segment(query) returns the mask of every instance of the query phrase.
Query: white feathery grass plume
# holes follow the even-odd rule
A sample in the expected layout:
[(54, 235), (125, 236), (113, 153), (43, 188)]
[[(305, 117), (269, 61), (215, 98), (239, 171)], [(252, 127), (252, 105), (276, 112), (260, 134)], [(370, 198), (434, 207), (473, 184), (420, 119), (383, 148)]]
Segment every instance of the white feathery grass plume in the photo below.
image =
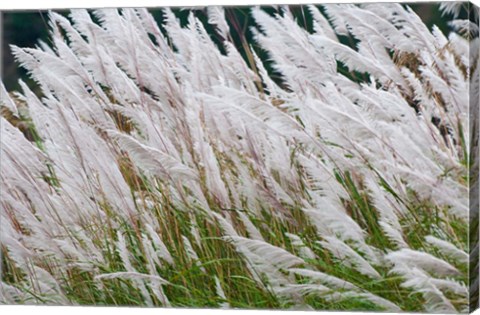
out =
[(425, 237), (425, 240), (434, 247), (438, 249), (441, 253), (451, 258), (460, 263), (464, 264), (468, 264), (469, 260), (469, 254), (464, 251), (458, 248), (453, 244), (444, 240), (438, 238), (431, 235)]
[(75, 235), (75, 239), (78, 239), (82, 244), (82, 250), (84, 255), (89, 258), (85, 264), (88, 268), (92, 268), (92, 262), (99, 264), (105, 264), (106, 262), (105, 258), (102, 253), (100, 248), (97, 247), (93, 242), (91, 237), (86, 233), (89, 233), (80, 227), (71, 234)]
[(229, 196), (224, 183), (221, 177), (221, 173), (218, 161), (212, 147), (206, 137), (207, 136), (203, 130), (202, 124), (200, 120), (200, 116), (201, 108), (193, 109), (187, 112), (187, 117), (194, 143), (194, 149), (198, 156), (201, 162), (197, 163), (198, 167), (204, 170), (205, 181), (208, 189), (224, 208), (230, 208), (230, 203)]
[[(237, 244), (236, 248), (238, 252), (242, 254), (245, 258), (249, 271), (254, 279), (260, 287), (263, 287), (267, 290), (275, 294), (280, 290), (286, 285), (290, 283), (289, 279), (285, 275), (279, 271), (277, 267), (271, 264), (261, 256), (258, 255), (250, 251), (245, 247), (241, 246), (241, 244)], [(290, 295), (296, 296), (295, 292), (289, 292), (292, 294), (282, 294), (283, 297), (290, 297)]]
[(325, 54), (335, 56), (335, 58), (345, 64), (350, 70), (354, 70), (363, 73), (369, 73), (383, 82), (394, 79), (389, 74), (384, 72), (372, 59), (364, 58), (360, 53), (349, 47), (338, 43), (327, 38), (317, 35), (313, 35), (310, 37), (313, 44), (319, 49), (323, 50)]
[(148, 33), (155, 36), (156, 42), (160, 47), (159, 51), (166, 53), (171, 52), (168, 48), (168, 44), (158, 25), (153, 17), (149, 12), (147, 8), (135, 8), (135, 13), (138, 15), (140, 22)]
[(473, 37), (477, 37), (479, 32), (479, 26), (476, 24), (470, 21), (464, 20), (454, 20), (449, 22), (449, 25), (459, 33), (459, 34)]
[(345, 243), (339, 239), (335, 237), (328, 237), (324, 236), (324, 241), (320, 241), (319, 243), (336, 257), (339, 261), (363, 274), (375, 279), (381, 279), (382, 277), (375, 268), (371, 266), (369, 262), (364, 259), (364, 258)]
[(409, 248), (409, 246), (404, 239), (404, 236), (402, 235), (402, 231), (395, 228), (390, 224), (386, 222), (380, 220), (379, 224), (381, 227), (383, 231), (390, 241), (394, 243), (399, 249), (402, 248)]
[(18, 115), (18, 111), (17, 107), (13, 101), (5, 88), (3, 82), (1, 83), (0, 84), (0, 107), (2, 107), (4, 106), (12, 112), (13, 114)]
[[(407, 268), (403, 270), (404, 275), (408, 280), (401, 284), (404, 287), (411, 288), (422, 294), (425, 300), (424, 310), (428, 312), (456, 313), (455, 308), (437, 286), (432, 278), (427, 275), (422, 271), (416, 268), (407, 267)], [(439, 284), (440, 286), (444, 286), (446, 281), (441, 279)], [(457, 289), (458, 285), (454, 285), (455, 289)]]
[(265, 89), (270, 95), (271, 96), (278, 96), (281, 91), (280, 87), (272, 80), (268, 74), (267, 70), (265, 68), (264, 64), (257, 54), (253, 48), (251, 48), (251, 51), (254, 58), (256, 67), (263, 84), (265, 85)]
[(314, 22), (314, 28), (315, 32), (321, 34), (319, 35), (324, 35), (330, 39), (335, 41), (339, 41), (338, 40), (337, 36), (326, 18), (322, 15), (317, 7), (313, 5), (308, 5), (307, 8), (311, 15), (312, 15)]
[(225, 87), (218, 86), (214, 88), (216, 98), (205, 94), (205, 103), (211, 106), (219, 107), (223, 111), (230, 114), (234, 111), (244, 117), (245, 121), (249, 125), (253, 124), (262, 127), (279, 135), (299, 135), (294, 131), (301, 130), (298, 122), (275, 107), (271, 104), (255, 97), (244, 92)]
[(167, 296), (166, 296), (165, 292), (163, 288), (164, 283), (163, 282), (156, 278), (150, 278), (149, 281), (148, 285), (152, 292), (155, 296), (162, 304), (165, 307), (171, 307), (171, 304)]
[(374, 263), (378, 263), (378, 257), (365, 242), (365, 233), (353, 219), (337, 207), (331, 204), (327, 198), (322, 198), (318, 200), (318, 206), (314, 209), (303, 209), (303, 211), (307, 213), (314, 223), (320, 237), (328, 237), (334, 234), (340, 241), (352, 241), (352, 245), (365, 254), (369, 261)]
[[(304, 261), (296, 257), (282, 249), (261, 241), (250, 240), (239, 236), (234, 230), (232, 226), (220, 215), (213, 213), (223, 229), (228, 236), (224, 236), (224, 240), (233, 243), (237, 252), (243, 256), (246, 261), (249, 272), (258, 285), (271, 292), (281, 294), (283, 297), (288, 298), (298, 299), (298, 295), (294, 292), (283, 292), (281, 289), (291, 281), (278, 269), (282, 267), (271, 263), (271, 260), (265, 259), (264, 253), (259, 251), (256, 253), (250, 250), (246, 245), (250, 245), (254, 251), (260, 248), (267, 249), (275, 248), (276, 256), (284, 259), (285, 268), (288, 268), (288, 264), (293, 266)], [(290, 259), (294, 258), (293, 264), (292, 261), (285, 261)], [(278, 263), (283, 261), (276, 261)]]
[(247, 215), (241, 212), (238, 212), (238, 215), (245, 227), (248, 233), (249, 238), (252, 239), (260, 241), (265, 241), (261, 233), (252, 222)]
[[(0, 125), (2, 137), (0, 138), (2, 144), (1, 149), (5, 157), (4, 161), (10, 160), (12, 164), (12, 169), (17, 169), (29, 177), (27, 170), (34, 174), (37, 173), (45, 172), (46, 168), (42, 161), (47, 159), (43, 152), (42, 152), (24, 137), (22, 133), (3, 117), (0, 118), (1, 126)], [(1, 174), (6, 175), (6, 172)], [(6, 168), (7, 171), (10, 168)]]
[(225, 301), (220, 304), (220, 307), (226, 309), (226, 308), (230, 308), (230, 304), (227, 302), (226, 301), (228, 300), (222, 287), (220, 281), (217, 276), (214, 276), (215, 284), (215, 286), (217, 294), (221, 299)]
[(326, 286), (336, 289), (347, 290), (358, 290), (358, 287), (351, 283), (342, 279), (332, 276), (322, 272), (306, 269), (295, 268), (291, 268), (287, 270), (293, 273), (307, 278), (313, 281), (321, 283)]
[[(33, 252), (27, 248), (20, 242), (14, 238), (16, 234), (12, 228), (8, 226), (2, 228), (1, 238), (2, 240), (2, 245), (5, 246), (7, 252), (10, 259), (14, 262), (17, 267), (23, 268), (27, 266), (30, 258), (34, 257), (34, 252)], [(6, 220), (3, 217), (2, 220)]]
[(399, 306), (392, 302), (377, 295), (367, 292), (358, 292), (349, 291), (345, 292), (335, 292), (325, 297), (329, 300), (334, 301), (338, 301), (347, 300), (353, 298), (359, 298), (364, 299), (380, 307), (383, 311), (394, 312), (400, 312), (403, 310)]
[(299, 256), (303, 259), (316, 259), (316, 256), (312, 250), (308, 247), (305, 244), (299, 236), (291, 233), (285, 233), (285, 235), (289, 238), (291, 242), (293, 247), (297, 249), (299, 253)]
[(202, 265), (202, 263), (199, 257), (195, 251), (192, 245), (189, 240), (186, 236), (182, 235), (182, 239), (185, 246), (185, 249), (186, 253), (190, 260), (192, 260), (199, 268), (203, 273), (207, 273), (206, 269)]
[(16, 287), (10, 285), (2, 281), (0, 283), (0, 299), (1, 303), (10, 304), (20, 303), (28, 305), (33, 303), (29, 301), (28, 295), (20, 289)]
[(447, 262), (427, 253), (414, 250), (407, 248), (405, 248), (398, 251), (387, 254), (385, 258), (394, 265), (392, 272), (402, 272), (402, 270), (412, 268), (417, 268), (434, 275), (449, 276), (459, 275), (459, 271), (453, 266)]
[(331, 289), (325, 286), (318, 284), (289, 284), (281, 289), (280, 294), (290, 293), (294, 292), (298, 292), (303, 295), (309, 295), (313, 294), (317, 295), (321, 298), (331, 301), (338, 301), (347, 300), (353, 298), (363, 298), (379, 306), (386, 311), (398, 312), (402, 309), (395, 304), (385, 299), (370, 293), (359, 293), (350, 291), (344, 292), (335, 292)]
[(191, 219), (191, 225), (190, 232), (192, 236), (198, 247), (201, 247), (203, 242), (200, 233), (200, 229), (197, 220), (194, 215), (191, 215), (190, 221)]
[(313, 294), (316, 294), (320, 296), (328, 296), (328, 294), (332, 292), (332, 289), (322, 285), (318, 284), (288, 284), (276, 290), (280, 296), (288, 296), (292, 294), (299, 294), (305, 296)]
[(61, 288), (61, 286), (57, 279), (54, 278), (49, 272), (42, 268), (37, 266), (32, 266), (32, 277), (25, 280), (30, 283), (31, 287), (38, 291), (39, 295), (48, 296), (48, 298), (45, 304), (53, 305), (57, 304), (66, 305), (75, 305), (70, 302), (65, 294)]
[(333, 4), (329, 4), (324, 6), (324, 8), (333, 26), (336, 33), (340, 35), (348, 35), (348, 29), (346, 21), (343, 17), (342, 11), (352, 5), (345, 4), (341, 5)]
[(70, 240), (64, 240), (56, 239), (52, 241), (57, 245), (59, 249), (65, 256), (65, 260), (73, 259), (71, 260), (75, 261), (71, 264), (77, 266), (81, 269), (87, 271), (91, 271), (95, 269), (94, 266), (78, 247), (70, 243)]
[(134, 270), (130, 260), (130, 256), (129, 252), (127, 248), (126, 241), (121, 231), (118, 231), (117, 234), (117, 244), (116, 242), (117, 247), (117, 251), (121, 259), (124, 266), (128, 272), (133, 272)]
[(225, 12), (223, 8), (224, 7), (216, 6), (209, 6), (205, 9), (207, 10), (208, 19), (208, 23), (216, 26), (219, 32), (225, 40), (226, 39), (227, 39), (229, 35), (230, 30), (228, 25), (225, 19)]
[(115, 279), (119, 278), (133, 280), (148, 280), (160, 283), (161, 284), (169, 284), (169, 282), (165, 280), (160, 277), (136, 272), (117, 272), (113, 273), (103, 274), (96, 276), (97, 279)]
[[(397, 312), (401, 310), (397, 305), (379, 296), (375, 295), (363, 290), (349, 282), (341, 279), (321, 272), (305, 269), (291, 268), (289, 271), (308, 278), (315, 282), (319, 282), (333, 289), (340, 289), (325, 296), (326, 300), (341, 300), (351, 298), (357, 298), (359, 297), (364, 298), (389, 311), (395, 311)], [(315, 286), (309, 287), (314, 290)]]
[(116, 243), (117, 247), (117, 251), (126, 270), (125, 272), (117, 272), (97, 275), (95, 279), (111, 279), (120, 278), (132, 280), (132, 281), (138, 289), (145, 300), (146, 304), (150, 306), (154, 305), (151, 297), (146, 287), (144, 280), (153, 280), (157, 282), (160, 281), (160, 282), (164, 281), (160, 277), (152, 275), (143, 274), (138, 272), (133, 266), (130, 259), (130, 254), (127, 247), (125, 238), (123, 236), (122, 232), (118, 230), (117, 235), (118, 239)]
[(256, 255), (260, 257), (270, 264), (280, 269), (287, 269), (297, 265), (300, 265), (305, 263), (302, 259), (296, 256), (281, 248), (259, 240), (255, 240), (237, 236), (230, 236), (225, 239), (230, 240), (239, 246), (247, 249)]
[(324, 198), (318, 201), (318, 207), (314, 209), (303, 209), (304, 212), (311, 218), (315, 225), (320, 236), (325, 236), (336, 235), (343, 241), (349, 240), (361, 242), (364, 242), (365, 233), (355, 221), (338, 207), (338, 205), (331, 203), (329, 199)]
[(371, 199), (373, 204), (377, 210), (380, 216), (380, 220), (389, 225), (400, 233), (402, 229), (400, 225), (399, 218), (405, 214), (406, 210), (404, 206), (395, 201), (385, 190), (379, 187), (378, 183), (371, 178), (366, 178), (365, 181), (368, 188)]
[(147, 263), (146, 266), (149, 274), (154, 275), (158, 275), (157, 268), (157, 266), (162, 266), (162, 265), (153, 247), (152, 243), (148, 237), (146, 237), (148, 236), (144, 234), (142, 235), (141, 236), (141, 244), (143, 250), (145, 254), (144, 256)]
[(161, 176), (166, 176), (172, 178), (196, 179), (198, 175), (189, 167), (172, 157), (154, 148), (145, 145), (130, 136), (116, 132), (111, 131), (112, 137), (116, 138), (122, 148), (131, 155), (135, 162), (139, 164), (140, 167), (154, 174)]
[(468, 4), (461, 2), (442, 2), (440, 5), (440, 9), (442, 12), (442, 14), (451, 14), (456, 17), (459, 16), (460, 13), (462, 9), (465, 5), (469, 5)]
[(238, 237), (239, 235), (235, 229), (230, 222), (221, 215), (215, 212), (211, 212), (209, 213), (215, 221), (218, 222), (218, 223), (220, 227), (223, 232), (223, 235), (225, 235), (228, 237)]

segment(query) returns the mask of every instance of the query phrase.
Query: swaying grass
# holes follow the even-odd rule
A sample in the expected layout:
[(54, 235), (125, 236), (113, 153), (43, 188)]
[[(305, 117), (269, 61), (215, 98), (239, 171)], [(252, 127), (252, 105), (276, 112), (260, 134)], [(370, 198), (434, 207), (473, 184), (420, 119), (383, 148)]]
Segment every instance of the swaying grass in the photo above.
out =
[[(146, 9), (73, 10), (68, 18), (50, 12), (51, 44), (41, 43), (37, 49), (11, 47), (15, 57), (41, 88), (41, 97), (20, 81), (23, 91), (7, 93), (2, 85), (1, 152), (1, 234), (2, 272), (0, 298), (3, 304), (117, 305), (183, 307), (395, 311), (468, 312), (470, 299), (469, 256), (477, 240), (469, 240), (469, 218), (475, 226), (475, 216), (469, 214), (469, 190), (478, 184), (468, 174), (479, 167), (474, 152), (478, 151), (477, 121), (469, 121), (470, 97), (478, 97), (478, 38), (477, 14), (470, 21), (454, 19), (463, 11), (457, 4), (442, 4), (444, 13), (453, 18), (451, 34), (443, 34), (436, 26), (429, 30), (412, 10), (402, 4), (383, 4), (305, 6), (300, 13), (312, 19), (312, 26), (301, 25), (288, 7), (248, 10), (256, 26), (244, 31), (217, 6), (189, 12), (185, 26), (170, 9), (164, 9), (164, 25), (157, 25)], [(338, 39), (350, 38), (351, 46)]]

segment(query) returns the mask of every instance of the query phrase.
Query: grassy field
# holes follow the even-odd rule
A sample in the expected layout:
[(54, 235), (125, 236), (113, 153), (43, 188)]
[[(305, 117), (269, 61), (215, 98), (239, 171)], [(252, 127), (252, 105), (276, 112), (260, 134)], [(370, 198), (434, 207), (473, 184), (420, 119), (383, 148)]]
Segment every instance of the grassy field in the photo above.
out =
[[(250, 29), (240, 29), (218, 7), (183, 12), (183, 19), (168, 9), (163, 10), (164, 23), (159, 26), (146, 9), (72, 10), (68, 17), (54, 13), (49, 14), (50, 41), (35, 48), (11, 47), (14, 57), (36, 83), (35, 91), (20, 80), (21, 92), (2, 90), (1, 148), (1, 230), (2, 270), (0, 302), (11, 304), (48, 304), (322, 310), (468, 312), (476, 283), (469, 276), (469, 257), (476, 240), (469, 235), (469, 222), (478, 226), (469, 209), (469, 190), (477, 186), (477, 121), (468, 121), (478, 92), (478, 54), (467, 52), (478, 46), (478, 29), (457, 18), (447, 33), (426, 26), (415, 12), (403, 5), (389, 4), (307, 6), (290, 11), (288, 7), (252, 8), (245, 13), (255, 22)], [(447, 21), (466, 14), (466, 8), (454, 3), (441, 5)], [(301, 22), (301, 15), (308, 15), (309, 26)]]

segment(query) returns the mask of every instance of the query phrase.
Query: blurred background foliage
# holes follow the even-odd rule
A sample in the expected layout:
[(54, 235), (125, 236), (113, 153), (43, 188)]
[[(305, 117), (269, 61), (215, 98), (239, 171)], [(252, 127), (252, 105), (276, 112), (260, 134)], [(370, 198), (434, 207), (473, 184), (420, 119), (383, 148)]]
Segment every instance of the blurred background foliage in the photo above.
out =
[[(2, 13), (3, 34), (2, 43), (2, 79), (8, 91), (19, 90), (18, 80), (22, 79), (34, 87), (25, 70), (18, 67), (10, 51), (9, 45), (13, 44), (22, 47), (35, 47), (41, 40), (49, 44), (48, 33), (48, 11), (11, 11)], [(244, 49), (245, 45), (252, 45), (251, 35), (248, 29), (255, 24), (253, 20), (249, 15), (249, 7), (244, 6), (226, 7), (226, 16), (233, 34), (232, 38), (243, 55), (247, 59)], [(422, 19), (430, 27), (436, 24), (443, 32), (448, 33), (448, 18), (440, 14), (439, 3), (410, 3), (409, 5)], [(290, 7), (298, 22), (308, 30), (312, 30), (312, 22), (305, 6), (299, 5)], [(181, 21), (182, 25), (186, 24), (189, 9), (173, 8), (174, 12)], [(197, 7), (194, 14), (206, 25), (207, 18), (205, 8)], [(158, 9), (149, 9), (159, 25), (163, 23), (162, 10)], [(211, 34), (214, 41), (220, 44), (221, 38), (213, 32), (211, 27), (206, 30)], [(277, 12), (273, 6), (267, 6), (263, 8), (270, 14)], [(267, 56), (256, 49), (261, 59), (266, 60)], [(65, 16), (69, 15), (67, 10), (55, 10)]]

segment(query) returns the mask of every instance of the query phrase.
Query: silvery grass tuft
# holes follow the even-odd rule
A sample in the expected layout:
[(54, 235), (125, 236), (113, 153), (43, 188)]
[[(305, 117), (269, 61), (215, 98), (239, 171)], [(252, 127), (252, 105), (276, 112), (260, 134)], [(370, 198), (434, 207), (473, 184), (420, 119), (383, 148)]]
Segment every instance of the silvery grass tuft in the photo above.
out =
[[(476, 306), (478, 283), (475, 274), (478, 252), (475, 233), (469, 238), (469, 223), (476, 228), (478, 201), (468, 196), (478, 188), (478, 128), (476, 115), (479, 94), (478, 15), (465, 3), (444, 3), (438, 13), (451, 20), (448, 33), (429, 27), (407, 5), (386, 3), (378, 4), (304, 6), (302, 12), (310, 18), (311, 26), (302, 24), (287, 6), (248, 9), (248, 17), (255, 21), (250, 29), (235, 28), (223, 7), (193, 8), (184, 22), (170, 8), (163, 9), (163, 25), (158, 25), (146, 9), (72, 10), (67, 17), (51, 11), (49, 15), (50, 43), (33, 48), (11, 47), (18, 63), (27, 70), (41, 92), (20, 81), (22, 91), (6, 91), (2, 84), (1, 153), (1, 226), (2, 278), (0, 284), (0, 302), (11, 304), (123, 305), (139, 306), (393, 311), (467, 312)], [(466, 7), (472, 10), (469, 21), (459, 18)]]

